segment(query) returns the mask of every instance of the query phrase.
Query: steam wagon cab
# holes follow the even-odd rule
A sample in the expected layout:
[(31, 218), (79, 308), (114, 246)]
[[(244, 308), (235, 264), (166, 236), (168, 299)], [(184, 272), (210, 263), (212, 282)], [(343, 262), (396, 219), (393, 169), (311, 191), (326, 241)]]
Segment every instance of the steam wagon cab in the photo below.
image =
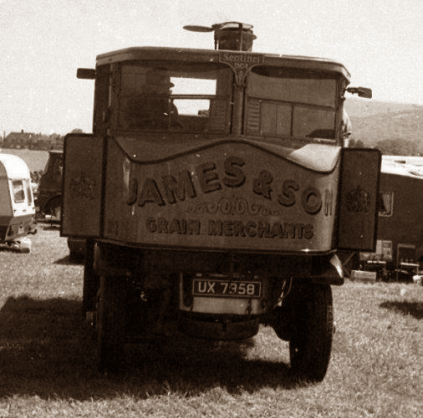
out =
[(35, 209), (29, 168), (23, 160), (17, 156), (0, 153), (0, 243), (4, 243), (17, 246), (23, 252), (30, 252), (30, 240), (24, 239), (28, 234), (36, 233)]

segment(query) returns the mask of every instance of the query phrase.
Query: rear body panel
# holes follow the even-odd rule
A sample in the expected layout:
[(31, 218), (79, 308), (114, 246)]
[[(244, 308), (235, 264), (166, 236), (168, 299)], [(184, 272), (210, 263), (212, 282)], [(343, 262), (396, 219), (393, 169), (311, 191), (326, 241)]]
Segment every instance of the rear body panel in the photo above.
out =
[(293, 163), (287, 159), (241, 141), (220, 144), (159, 163), (143, 164), (130, 161), (113, 141), (109, 141), (106, 180), (104, 220), (104, 238), (121, 241), (136, 245), (216, 250), (230, 250), (272, 252), (309, 251), (329, 251), (332, 247), (332, 232), (335, 219), (334, 200), (330, 198), (336, 194), (338, 170), (337, 166), (329, 173), (317, 173)]
[(312, 163), (310, 158), (303, 158), (301, 149), (291, 150), (281, 147), (269, 147), (244, 139), (210, 141), (209, 146), (189, 149), (173, 157), (156, 154), (156, 159), (142, 160), (142, 145), (127, 152), (119, 140), (88, 135), (69, 135), (65, 142), (65, 163), (67, 168), (64, 180), (65, 193), (62, 232), (66, 236), (85, 238), (97, 238), (130, 246), (162, 250), (231, 251), (255, 253), (308, 255), (331, 252), (337, 248), (364, 250), (373, 250), (375, 246), (375, 213), (378, 182), (373, 175), (379, 168), (380, 156), (377, 151), (356, 150), (340, 153), (340, 147), (327, 147), (330, 163)]

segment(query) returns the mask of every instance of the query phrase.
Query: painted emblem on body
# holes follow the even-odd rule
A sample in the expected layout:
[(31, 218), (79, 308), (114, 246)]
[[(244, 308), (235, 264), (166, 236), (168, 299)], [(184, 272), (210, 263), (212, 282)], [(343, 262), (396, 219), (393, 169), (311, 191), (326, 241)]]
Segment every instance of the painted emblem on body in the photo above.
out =
[(69, 187), (70, 193), (73, 198), (81, 199), (94, 200), (94, 193), (96, 186), (96, 182), (94, 178), (87, 176), (83, 173), (78, 176), (74, 177), (70, 179), (70, 185)]
[(353, 212), (357, 213), (362, 212), (368, 213), (370, 209), (371, 198), (371, 194), (363, 189), (358, 185), (356, 188), (347, 193), (346, 200), (346, 207), (349, 212)]

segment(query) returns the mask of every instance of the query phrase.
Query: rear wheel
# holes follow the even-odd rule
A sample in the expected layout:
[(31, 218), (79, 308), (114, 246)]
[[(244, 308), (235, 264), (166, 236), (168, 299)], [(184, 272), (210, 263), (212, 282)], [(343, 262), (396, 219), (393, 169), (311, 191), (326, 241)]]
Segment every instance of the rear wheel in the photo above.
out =
[(293, 287), (291, 296), (293, 320), (293, 331), (289, 345), (290, 353), (291, 369), (294, 375), (301, 379), (313, 382), (319, 382), (323, 380), (327, 371), (330, 359), (333, 333), (333, 310), (331, 289), (329, 285), (319, 285), (308, 283), (306, 285), (296, 286)]
[[(84, 268), (83, 289), (82, 313), (85, 318), (88, 312), (94, 313), (97, 310), (96, 305), (97, 294), (99, 286), (99, 277), (94, 271), (94, 252), (95, 242), (91, 240), (87, 240), (86, 243)], [(72, 255), (72, 251), (70, 254)]]
[(117, 374), (123, 371), (125, 328), (125, 317), (126, 285), (125, 278), (117, 276), (110, 276), (108, 277), (100, 277), (99, 305), (98, 332), (98, 346), (99, 368), (100, 372), (105, 373)]
[(61, 221), (61, 206), (57, 206), (53, 209), (52, 213), (53, 219), (59, 222)]
[(51, 220), (54, 221), (60, 222), (61, 220), (61, 210), (62, 202), (61, 197), (55, 197), (47, 204), (46, 211), (52, 217)]

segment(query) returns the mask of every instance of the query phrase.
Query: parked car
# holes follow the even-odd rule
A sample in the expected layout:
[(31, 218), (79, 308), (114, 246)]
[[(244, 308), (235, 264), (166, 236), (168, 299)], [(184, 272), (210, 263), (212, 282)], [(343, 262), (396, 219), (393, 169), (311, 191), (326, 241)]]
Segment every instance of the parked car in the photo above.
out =
[(36, 204), (38, 211), (43, 217), (48, 216), (53, 220), (60, 221), (61, 217), (62, 195), (62, 182), (63, 160), (63, 150), (49, 150), (49, 158), (46, 164), (43, 175), (41, 177), (39, 183)]

